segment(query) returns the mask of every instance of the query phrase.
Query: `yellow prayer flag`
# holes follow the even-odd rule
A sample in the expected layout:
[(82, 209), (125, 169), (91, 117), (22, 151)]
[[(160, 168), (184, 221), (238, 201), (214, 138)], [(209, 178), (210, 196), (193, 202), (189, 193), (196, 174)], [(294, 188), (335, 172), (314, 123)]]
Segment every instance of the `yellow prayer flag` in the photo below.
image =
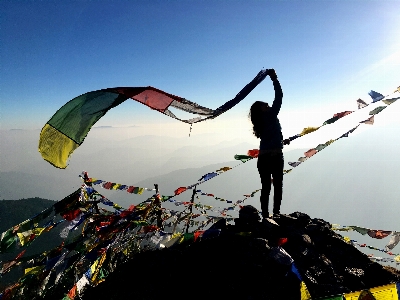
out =
[(330, 140), (324, 144), (327, 146), (333, 143), (335, 140), (331, 140), (333, 139)]
[(392, 284), (388, 285), (378, 287), (372, 288), (371, 287), (370, 291), (377, 300), (398, 299), (398, 293), (396, 288), (396, 284)]
[(38, 227), (39, 228), (35, 228), (31, 231), (36, 235), (37, 235), (37, 236), (41, 234), (46, 228), (42, 228)]
[(121, 185), (122, 184), (117, 184), (119, 183), (115, 184), (112, 188), (113, 190), (117, 190)]
[(123, 208), (119, 205), (115, 203), (114, 202), (113, 207), (117, 209), (121, 209)]
[(302, 132), (301, 131), (300, 136), (304, 136), (305, 135), (315, 131), (319, 129), (321, 127), (306, 127), (308, 128), (304, 128)]
[(98, 263), (96, 264), (96, 268), (93, 272), (93, 269), (91, 269), (92, 273), (92, 279), (91, 277), (92, 282), (95, 282), (98, 275), (101, 267), (106, 257), (106, 253), (108, 252), (104, 252), (101, 257), (97, 260)]
[(32, 234), (33, 234), (32, 230), (29, 230), (21, 233), (17, 233), (17, 235), (19, 239), (22, 246), (23, 246), (29, 241)]
[(348, 243), (350, 243), (351, 239), (350, 238), (345, 236), (344, 238), (343, 236), (344, 241)]
[(311, 300), (311, 296), (304, 282), (302, 280), (300, 289), (301, 293), (301, 300)]
[(30, 268), (25, 269), (25, 275), (29, 273), (32, 274), (36, 274), (40, 272), (44, 267), (43, 264), (42, 266), (38, 266)]
[(171, 237), (171, 239), (173, 239), (181, 236), (183, 234), (179, 232), (178, 233), (174, 233)]
[(231, 170), (231, 168), (229, 167), (223, 167), (218, 170), (215, 171), (217, 172), (222, 171), (220, 172), (225, 172), (229, 170)]

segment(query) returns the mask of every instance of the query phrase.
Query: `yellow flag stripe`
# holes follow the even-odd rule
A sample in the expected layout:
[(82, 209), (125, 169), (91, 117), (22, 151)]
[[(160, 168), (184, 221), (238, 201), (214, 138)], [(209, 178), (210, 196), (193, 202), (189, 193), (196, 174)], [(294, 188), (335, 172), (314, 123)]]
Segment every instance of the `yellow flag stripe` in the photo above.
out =
[(46, 124), (43, 128), (40, 135), (39, 146), (39, 151), (44, 159), (56, 167), (63, 169), (67, 167), (67, 162), (68, 158), (72, 152), (80, 146), (69, 138), (60, 132), (50, 125)]

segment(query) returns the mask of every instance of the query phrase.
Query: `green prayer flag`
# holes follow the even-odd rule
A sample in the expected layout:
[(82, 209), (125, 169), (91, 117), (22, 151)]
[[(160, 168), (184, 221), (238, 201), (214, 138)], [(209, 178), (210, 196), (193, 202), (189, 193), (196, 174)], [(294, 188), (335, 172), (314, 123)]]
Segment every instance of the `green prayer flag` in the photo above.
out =
[(10, 247), (16, 244), (16, 236), (13, 232), (13, 228), (12, 228), (10, 229), (9, 229), (1, 235), (0, 244), (0, 253), (6, 252)]
[(239, 160), (243, 162), (244, 163), (251, 159), (253, 159), (253, 157), (245, 155), (236, 155), (233, 157), (237, 160)]
[(336, 117), (334, 117), (325, 121), (323, 124), (324, 125), (331, 124), (337, 121), (339, 118), (337, 115)]
[(370, 110), (369, 115), (374, 115), (379, 113), (387, 107), (388, 106), (380, 106), (378, 107), (377, 107), (371, 111)]

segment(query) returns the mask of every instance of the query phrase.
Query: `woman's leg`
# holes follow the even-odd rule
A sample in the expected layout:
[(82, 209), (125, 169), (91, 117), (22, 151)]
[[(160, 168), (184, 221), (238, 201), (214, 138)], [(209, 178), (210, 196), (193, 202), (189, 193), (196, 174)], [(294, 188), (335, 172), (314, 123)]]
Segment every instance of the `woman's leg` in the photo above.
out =
[(284, 162), (284, 158), (282, 152), (274, 157), (272, 165), (273, 167), (272, 173), (274, 189), (274, 195), (273, 214), (279, 214), (280, 212), (280, 208), (282, 200), (283, 188), (283, 174)]
[(268, 154), (263, 154), (258, 157), (257, 166), (261, 181), (262, 187), (260, 198), (261, 207), (263, 218), (268, 218), (269, 216), (269, 199), (271, 187), (271, 170), (270, 165), (271, 167), (269, 156)]

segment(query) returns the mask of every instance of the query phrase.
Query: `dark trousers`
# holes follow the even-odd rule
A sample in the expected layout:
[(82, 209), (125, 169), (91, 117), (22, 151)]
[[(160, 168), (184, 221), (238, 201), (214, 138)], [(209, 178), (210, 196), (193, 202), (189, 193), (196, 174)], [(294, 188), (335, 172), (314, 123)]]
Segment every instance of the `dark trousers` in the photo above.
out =
[(268, 153), (262, 154), (258, 157), (257, 166), (260, 176), (261, 180), (262, 188), (260, 199), (262, 212), (264, 218), (269, 217), (269, 199), (271, 188), (271, 176), (273, 180), (272, 184), (274, 185), (274, 193), (273, 214), (280, 214), (280, 208), (282, 199), (283, 183), (283, 176), (284, 158), (282, 152), (278, 152), (276, 153)]

